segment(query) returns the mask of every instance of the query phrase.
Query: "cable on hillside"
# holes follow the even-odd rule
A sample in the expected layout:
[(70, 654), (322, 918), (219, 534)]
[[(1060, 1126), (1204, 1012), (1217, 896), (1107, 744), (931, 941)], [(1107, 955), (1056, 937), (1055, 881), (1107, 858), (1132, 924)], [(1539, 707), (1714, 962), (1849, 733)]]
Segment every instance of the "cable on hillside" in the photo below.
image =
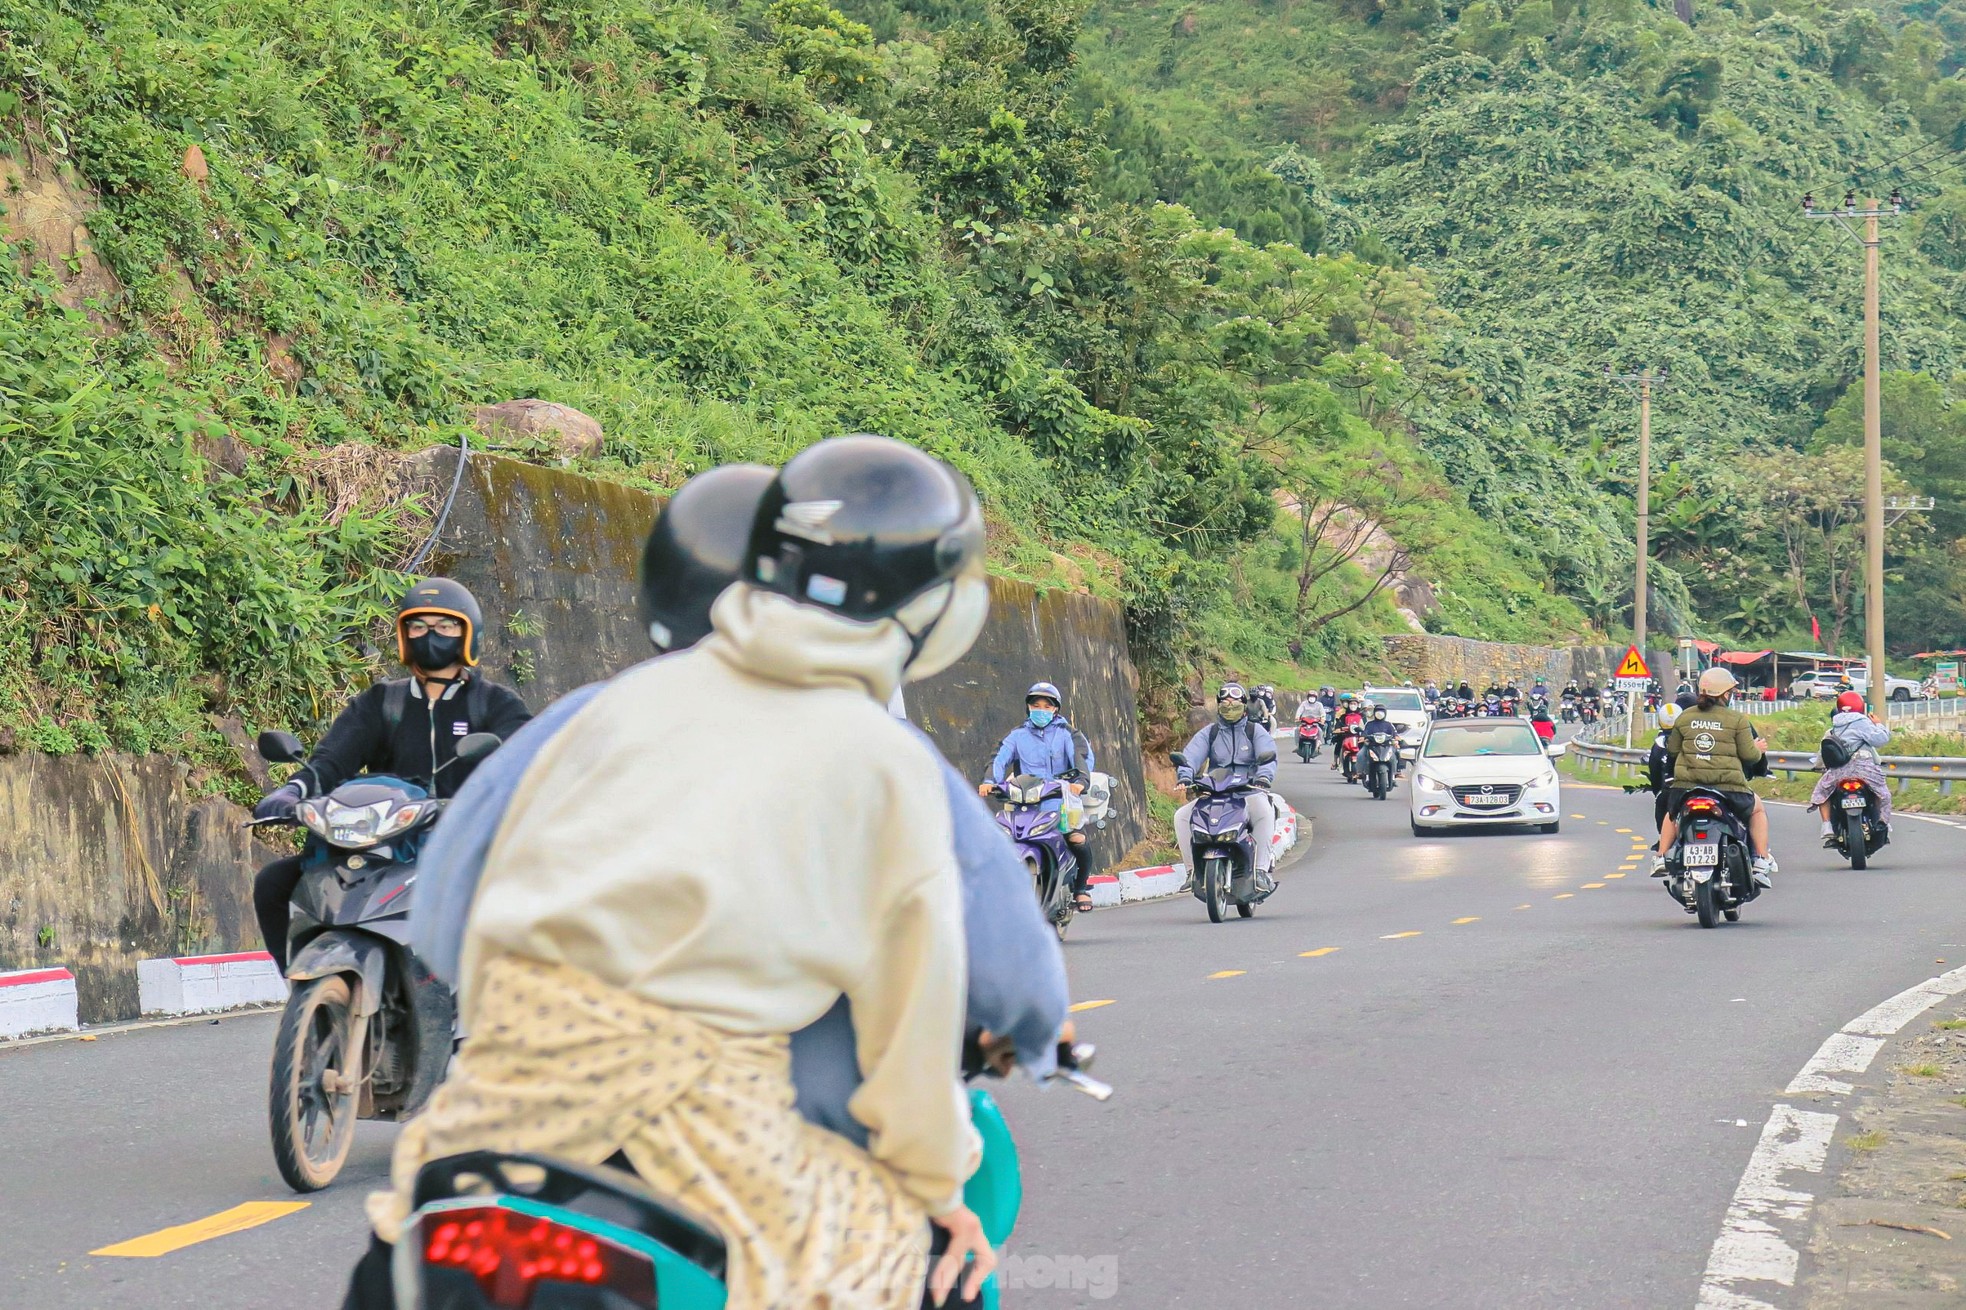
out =
[(468, 433), (461, 430), (456, 467), (451, 485), (431, 531), (425, 540), (401, 571), (413, 575), (429, 554), (445, 527), (459, 489), (469, 456)]

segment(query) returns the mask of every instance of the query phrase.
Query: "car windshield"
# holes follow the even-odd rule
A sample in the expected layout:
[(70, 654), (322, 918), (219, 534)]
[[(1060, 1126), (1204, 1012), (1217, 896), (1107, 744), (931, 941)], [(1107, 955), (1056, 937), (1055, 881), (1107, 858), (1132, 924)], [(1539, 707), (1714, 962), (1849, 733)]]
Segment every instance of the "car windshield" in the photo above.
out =
[(1541, 742), (1531, 727), (1518, 723), (1476, 724), (1436, 725), (1427, 738), (1424, 750), (1425, 758), (1462, 758), (1484, 756), (1528, 756), (1542, 754)]
[(1364, 694), (1376, 704), (1384, 706), (1390, 711), (1407, 711), (1420, 712), (1424, 711), (1424, 702), (1421, 693), (1408, 689), (1395, 690), (1369, 690)]

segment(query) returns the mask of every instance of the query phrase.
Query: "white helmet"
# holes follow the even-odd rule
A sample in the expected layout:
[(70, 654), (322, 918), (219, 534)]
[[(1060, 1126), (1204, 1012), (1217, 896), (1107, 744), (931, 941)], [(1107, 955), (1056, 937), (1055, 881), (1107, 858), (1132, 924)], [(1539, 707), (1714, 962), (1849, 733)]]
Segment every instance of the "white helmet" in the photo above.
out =
[(1656, 712), (1656, 718), (1658, 726), (1661, 730), (1667, 730), (1673, 727), (1681, 712), (1680, 708), (1677, 704), (1668, 703), (1660, 706)]

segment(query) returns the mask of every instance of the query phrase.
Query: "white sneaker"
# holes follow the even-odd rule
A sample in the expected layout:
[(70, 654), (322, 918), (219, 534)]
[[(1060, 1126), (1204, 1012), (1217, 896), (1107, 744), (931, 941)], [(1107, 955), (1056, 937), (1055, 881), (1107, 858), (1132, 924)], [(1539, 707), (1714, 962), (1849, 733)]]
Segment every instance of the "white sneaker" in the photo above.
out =
[(1779, 869), (1772, 856), (1755, 857), (1751, 864), (1751, 877), (1756, 884), (1765, 889), (1772, 888), (1772, 874)]
[(1653, 855), (1652, 860), (1652, 877), (1657, 878), (1662, 878), (1666, 876), (1666, 857), (1662, 855)]

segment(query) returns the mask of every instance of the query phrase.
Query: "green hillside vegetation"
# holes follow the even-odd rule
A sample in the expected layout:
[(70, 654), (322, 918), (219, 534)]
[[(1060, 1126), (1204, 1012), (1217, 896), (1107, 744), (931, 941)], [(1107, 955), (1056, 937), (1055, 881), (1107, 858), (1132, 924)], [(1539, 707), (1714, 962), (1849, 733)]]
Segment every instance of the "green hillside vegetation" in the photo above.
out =
[[(1810, 615), (1847, 638), (1861, 632), (1861, 601), (1846, 572), (1858, 535), (1846, 499), (1862, 491), (1851, 460), (1824, 456), (1860, 433), (1861, 251), (1829, 222), (1803, 218), (1805, 192), (1825, 207), (1902, 187), (1914, 208), (1885, 225), (1883, 300), (1894, 487), (1938, 497), (1941, 512), (1901, 523), (1891, 543), (1893, 651), (1966, 642), (1966, 600), (1958, 583), (1961, 345), (1955, 326), (1966, 262), (1966, 195), (1959, 151), (1966, 105), (1966, 5), (1694, 0), (1690, 28), (1670, 6), (1619, 0), (1214, 0), (1096, 7), (1082, 48), (1103, 85), (1136, 88), (1124, 132), (1162, 137), (1167, 156), (1209, 158), (1221, 173), (1255, 159), (1300, 182), (1320, 216), (1321, 248), (1424, 270), (1457, 324), (1439, 337), (1434, 356), (1466, 365), (1484, 404), (1417, 418), (1423, 443), (1485, 517), (1510, 524), (1564, 592), (1606, 626), (1628, 621), (1636, 405), (1601, 370), (1671, 369), (1655, 410), (1655, 630), (1701, 629), (1747, 642), (1807, 643)], [(1256, 205), (1210, 215), (1250, 233), (1272, 228), (1276, 216)], [(1172, 173), (1158, 195), (1188, 198)]]
[[(1515, 551), (1508, 526), (1480, 518), (1415, 438), (1418, 397), (1434, 416), (1480, 406), (1482, 388), (1425, 276), (1344, 252), (1321, 253), (1302, 189), (1259, 167), (1217, 181), (1215, 210), (1268, 195), (1279, 221), (1251, 242), (1146, 193), (1153, 162), (1118, 159), (1076, 61), (1077, 10), (1039, 0), (880, 17), (884, 39), (815, 0), (716, 7), (603, 0), (383, 4), (376, 0), (0, 0), (0, 128), (9, 250), (0, 281), (0, 739), (41, 749), (200, 749), (216, 711), (256, 724), (317, 721), (376, 668), (364, 649), (424, 521), (387, 494), (396, 455), (453, 439), (472, 405), (528, 395), (573, 405), (604, 423), (607, 445), (586, 471), (660, 489), (720, 460), (775, 460), (834, 432), (874, 429), (918, 443), (965, 468), (988, 503), (998, 569), (1049, 585), (1081, 584), (1125, 600), (1139, 658), (1160, 687), (1201, 663), (1359, 660), (1399, 621), (1356, 564), (1304, 546), (1284, 503), (1343, 501), (1383, 520), (1443, 591), (1435, 625), (1470, 635), (1534, 639), (1582, 631), (1581, 612), (1549, 591), (1545, 559)], [(85, 216), (100, 260), (36, 248), (22, 226), (25, 196), (61, 185), (101, 207)]]

